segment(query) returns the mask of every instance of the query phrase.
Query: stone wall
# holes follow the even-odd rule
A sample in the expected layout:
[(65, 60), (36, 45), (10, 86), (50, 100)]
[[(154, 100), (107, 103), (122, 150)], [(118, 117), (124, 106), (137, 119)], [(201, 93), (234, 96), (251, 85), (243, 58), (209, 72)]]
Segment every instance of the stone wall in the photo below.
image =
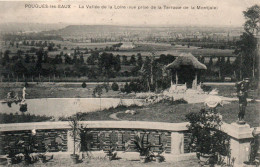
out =
[[(187, 132), (185, 124), (153, 123), (137, 122), (133, 124), (129, 124), (129, 122), (105, 121), (101, 122), (97, 121), (81, 122), (86, 126), (84, 133), (81, 133), (80, 140), (80, 149), (77, 151), (100, 151), (105, 149), (108, 147), (112, 147), (119, 151), (125, 151), (132, 152), (136, 151), (133, 141), (134, 137), (138, 134), (144, 137), (145, 144), (151, 143), (152, 147), (152, 150), (156, 152), (163, 151), (168, 154), (174, 152), (183, 153), (187, 153), (190, 151), (183, 151), (183, 147), (188, 148), (188, 143), (186, 139), (183, 143), (183, 136)], [(10, 146), (16, 153), (20, 153), (31, 144), (32, 150), (34, 152), (45, 152), (46, 150), (50, 152), (73, 152), (73, 143), (69, 134), (70, 128), (67, 122), (54, 122), (50, 123), (44, 122), (46, 123), (35, 123), (13, 124), (0, 124), (0, 141), (4, 141), (0, 145), (0, 154), (6, 154), (7, 150), (6, 146)], [(32, 129), (36, 129), (36, 134), (32, 136)], [(178, 135), (172, 136), (173, 131), (177, 132)], [(14, 143), (21, 141), (24, 143), (18, 145)]]
[[(188, 132), (186, 127), (187, 123), (164, 123), (160, 122), (126, 121), (84, 121), (80, 123), (83, 124), (85, 128), (85, 132), (81, 134), (80, 147), (79, 151), (98, 151), (106, 149), (108, 147), (113, 147), (118, 151), (126, 151), (126, 143), (131, 147), (127, 152), (135, 151), (134, 146), (131, 142), (136, 134), (144, 135), (145, 144), (151, 143), (154, 151), (159, 151), (160, 147), (163, 147), (168, 158), (170, 160), (174, 159), (179, 160), (190, 155), (195, 156), (189, 146), (190, 135)], [(24, 151), (24, 147), (29, 145), (30, 142), (33, 146), (33, 152), (42, 152), (46, 151), (46, 147), (50, 152), (67, 152), (69, 153), (73, 151), (73, 142), (69, 134), (70, 132), (70, 127), (68, 122), (39, 122), (35, 123), (0, 124), (0, 154), (2, 155), (7, 153), (6, 147), (9, 146), (17, 153)], [(234, 123), (228, 124), (224, 123), (221, 128), (222, 131), (230, 136), (231, 157), (236, 159), (235, 164), (243, 164), (244, 161), (248, 161), (250, 147), (250, 143), (252, 140), (252, 128), (248, 125), (238, 125)], [(24, 141), (21, 145), (17, 146), (13, 145), (17, 141)], [(33, 136), (31, 132), (34, 128), (37, 134)], [(256, 131), (260, 133), (260, 127)]]
[(151, 143), (152, 145), (152, 150), (154, 151), (158, 151), (162, 148), (167, 152), (165, 153), (170, 153), (171, 151), (171, 132), (167, 131), (154, 131), (150, 130), (134, 129), (130, 130), (120, 129), (90, 129), (86, 131), (86, 133), (82, 135), (81, 142), (81, 147), (82, 151), (88, 151), (86, 150), (95, 151), (103, 150), (105, 146), (106, 147), (110, 147), (114, 148), (118, 151), (126, 151), (126, 146), (129, 142), (129, 148), (127, 151), (136, 151), (134, 148), (134, 144), (131, 142), (138, 133), (142, 136), (144, 135), (144, 138), (145, 144)]
[(23, 153), (25, 149), (29, 149), (28, 147), (30, 146), (30, 148), (33, 152), (44, 152), (47, 150), (50, 152), (63, 152), (67, 151), (67, 131), (65, 128), (64, 130), (60, 129), (48, 129), (44, 130), (37, 130), (37, 132), (34, 136), (30, 130), (18, 131), (9, 131), (1, 132), (0, 135), (0, 142), (1, 140), (0, 149), (0, 154), (6, 154), (9, 148), (16, 153)]

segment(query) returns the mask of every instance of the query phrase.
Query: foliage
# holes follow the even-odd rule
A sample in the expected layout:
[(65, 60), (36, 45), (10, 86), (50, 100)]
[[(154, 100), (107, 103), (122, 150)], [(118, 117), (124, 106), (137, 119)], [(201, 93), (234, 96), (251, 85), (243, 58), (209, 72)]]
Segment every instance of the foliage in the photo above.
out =
[(81, 88), (86, 88), (87, 86), (85, 81), (84, 81), (81, 86), (83, 87)]
[(146, 134), (142, 134), (138, 133), (140, 134), (135, 135), (133, 142), (135, 144), (135, 148), (140, 154), (140, 156), (144, 156), (149, 157), (151, 154), (151, 144), (147, 142), (146, 144), (144, 140)]
[(257, 63), (258, 59), (257, 52), (257, 40), (255, 36), (259, 33), (259, 29), (260, 29), (259, 25), (260, 19), (260, 6), (258, 5), (254, 5), (243, 12), (244, 16), (246, 20), (244, 27), (245, 32), (240, 36), (240, 39), (236, 44), (235, 54), (239, 55), (240, 61), (239, 68), (241, 73), (242, 71), (243, 73), (244, 74), (239, 74), (244, 77), (248, 77), (250, 76), (255, 77), (255, 72), (258, 65)]
[(245, 11), (243, 12), (244, 16), (246, 19), (246, 21), (244, 25), (244, 28), (246, 32), (254, 33), (255, 31), (259, 31), (260, 13), (260, 7), (259, 5), (255, 5), (249, 8)]
[(113, 91), (118, 91), (119, 87), (117, 83), (115, 82), (113, 82), (111, 88)]
[(222, 123), (222, 117), (216, 110), (212, 109), (201, 109), (199, 113), (193, 112), (190, 113), (186, 115), (186, 120), (188, 120), (190, 124), (188, 125), (188, 129), (191, 134), (191, 139), (190, 146), (192, 150), (193, 150), (200, 154), (198, 155), (209, 154), (215, 155), (219, 154), (225, 156), (227, 156), (229, 143), (229, 139), (227, 135), (219, 130)]
[(182, 98), (180, 99), (174, 100), (171, 98), (165, 98), (167, 99), (163, 99), (159, 102), (162, 103), (167, 103), (173, 105), (184, 104), (188, 104), (188, 102)]

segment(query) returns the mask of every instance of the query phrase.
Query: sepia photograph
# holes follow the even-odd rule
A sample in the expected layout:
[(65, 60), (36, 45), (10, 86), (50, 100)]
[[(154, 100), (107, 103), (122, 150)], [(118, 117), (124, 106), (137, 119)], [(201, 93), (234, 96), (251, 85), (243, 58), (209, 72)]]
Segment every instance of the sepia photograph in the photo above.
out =
[(0, 166), (31, 167), (50, 166), (61, 167), (65, 166), (120, 167), (253, 167), (260, 167), (260, 93), (259, 89), (260, 25), (260, 0), (36, 0), (0, 0)]

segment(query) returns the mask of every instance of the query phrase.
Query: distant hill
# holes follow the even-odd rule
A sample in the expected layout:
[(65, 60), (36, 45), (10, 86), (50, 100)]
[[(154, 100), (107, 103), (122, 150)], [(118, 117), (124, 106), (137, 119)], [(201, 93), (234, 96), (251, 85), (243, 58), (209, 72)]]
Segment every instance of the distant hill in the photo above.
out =
[(130, 34), (140, 34), (140, 35), (156, 33), (163, 32), (198, 32), (196, 31), (215, 33), (223, 33), (233, 31), (237, 32), (242, 31), (241, 27), (208, 27), (186, 26), (167, 26), (169, 27), (163, 26), (162, 27), (156, 26), (126, 26), (106, 25), (70, 25), (65, 27), (58, 30), (49, 31), (44, 33), (51, 34), (60, 35), (64, 37), (67, 36), (75, 36), (96, 35), (96, 36), (109, 35)]
[(103, 34), (112, 33), (121, 33), (127, 31), (144, 31), (151, 28), (143, 27), (134, 27), (124, 26), (106, 25), (70, 25), (58, 30), (50, 31), (48, 32), (50, 33), (54, 33), (60, 35), (77, 35), (81, 34), (82, 35), (91, 33), (92, 34), (100, 34), (105, 33)]
[(55, 30), (63, 28), (68, 25), (61, 23), (50, 24), (36, 23), (1, 23), (0, 26), (0, 33), (19, 33), (17, 32), (24, 33), (37, 32), (46, 31)]

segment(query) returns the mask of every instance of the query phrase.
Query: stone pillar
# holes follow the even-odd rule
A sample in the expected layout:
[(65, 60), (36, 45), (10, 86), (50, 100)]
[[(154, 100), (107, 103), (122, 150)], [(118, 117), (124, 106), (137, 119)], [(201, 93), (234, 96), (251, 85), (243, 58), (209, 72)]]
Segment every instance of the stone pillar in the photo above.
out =
[(184, 152), (184, 135), (183, 133), (175, 132), (171, 132), (171, 154), (176, 155), (183, 154)]
[(235, 158), (235, 164), (239, 166), (239, 165), (243, 165), (244, 162), (249, 160), (250, 148), (250, 142), (252, 139), (252, 130), (248, 124), (242, 125), (240, 125), (236, 123), (232, 123), (230, 129), (229, 128), (230, 133), (227, 134), (231, 135), (230, 147), (231, 151), (231, 159), (234, 158)]
[(242, 165), (244, 162), (249, 160), (250, 148), (250, 140), (248, 139), (241, 140), (237, 140), (233, 138), (232, 137), (230, 142), (231, 150), (231, 159), (234, 158), (235, 158), (235, 164)]

